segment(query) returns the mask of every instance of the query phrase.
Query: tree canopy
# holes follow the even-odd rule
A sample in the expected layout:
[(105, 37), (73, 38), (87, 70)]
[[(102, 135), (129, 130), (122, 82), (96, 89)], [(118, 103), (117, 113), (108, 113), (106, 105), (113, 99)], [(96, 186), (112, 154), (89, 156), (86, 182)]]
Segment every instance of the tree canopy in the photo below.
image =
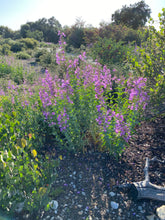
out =
[(20, 32), (22, 37), (24, 38), (28, 37), (32, 37), (36, 39), (36, 40), (40, 40), (44, 39), (44, 41), (49, 42), (58, 43), (58, 38), (59, 40), (58, 34), (58, 30), (62, 29), (61, 28), (61, 25), (58, 20), (57, 20), (53, 17), (52, 17), (48, 19), (44, 18), (37, 20), (39, 21), (33, 22), (29, 22), (21, 26), (21, 28)]
[(113, 15), (112, 13), (112, 22), (113, 20), (116, 25), (121, 24), (125, 25), (134, 29), (138, 29), (139, 27), (143, 27), (146, 23), (148, 18), (150, 18), (151, 10), (147, 4), (143, 1), (143, 0), (139, 2), (129, 6), (123, 6), (122, 9), (115, 11)]

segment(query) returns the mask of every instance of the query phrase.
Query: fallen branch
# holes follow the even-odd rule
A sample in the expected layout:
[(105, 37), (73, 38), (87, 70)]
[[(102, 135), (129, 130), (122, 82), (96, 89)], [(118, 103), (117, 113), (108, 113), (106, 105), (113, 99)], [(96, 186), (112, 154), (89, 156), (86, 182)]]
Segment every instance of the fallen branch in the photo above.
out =
[[(131, 184), (124, 184), (116, 187), (121, 188), (127, 188), (129, 191), (129, 195), (134, 199), (150, 199), (162, 201), (165, 201), (165, 187), (158, 186), (154, 184), (151, 183), (149, 177), (148, 171), (149, 169), (149, 160), (150, 159), (146, 158), (146, 162), (144, 170), (145, 178), (145, 180), (143, 181), (138, 182), (134, 182)], [(165, 160), (161, 161), (154, 157), (154, 158), (150, 160), (151, 161), (157, 161), (163, 163), (165, 163)]]

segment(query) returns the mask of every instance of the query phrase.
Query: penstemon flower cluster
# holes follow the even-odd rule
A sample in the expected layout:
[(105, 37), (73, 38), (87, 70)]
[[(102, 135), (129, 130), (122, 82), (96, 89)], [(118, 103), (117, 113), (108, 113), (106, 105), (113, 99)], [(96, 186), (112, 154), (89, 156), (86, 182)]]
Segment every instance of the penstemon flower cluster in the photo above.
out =
[[(16, 101), (21, 103), (22, 110), (31, 109), (32, 112), (40, 111), (44, 120), (45, 129), (49, 130), (50, 134), (52, 134), (59, 145), (71, 150), (77, 151), (82, 150), (89, 145), (90, 147), (99, 142), (98, 148), (102, 147), (112, 154), (120, 154), (130, 138), (137, 120), (140, 110), (145, 109), (148, 99), (145, 89), (146, 79), (141, 77), (136, 79), (131, 77), (127, 79), (124, 77), (119, 78), (111, 75), (110, 69), (96, 62), (93, 64), (88, 63), (85, 51), (81, 54), (73, 59), (69, 59), (65, 54), (65, 46), (66, 44), (64, 40), (65, 34), (59, 32), (60, 37), (59, 44), (59, 49), (56, 55), (56, 61), (63, 72), (63, 77), (51, 74), (46, 69), (44, 78), (40, 78), (38, 83), (34, 84), (31, 88), (27, 88), (25, 83), (19, 92), (17, 87), (9, 84), (10, 89), (11, 101), (13, 104), (12, 108), (14, 108)], [(1, 90), (1, 95), (4, 93)], [(114, 84), (115, 86), (115, 93), (114, 90)]]
[[(74, 59), (70, 60), (65, 57), (64, 46), (62, 39), (65, 35), (59, 32), (60, 36), (59, 47), (60, 45), (60, 51), (56, 54), (57, 64), (60, 65), (65, 65), (65, 70), (63, 79), (61, 79), (56, 76), (53, 78), (47, 71), (45, 79), (42, 79), (42, 86), (40, 89), (40, 96), (43, 105), (45, 118), (52, 129), (57, 124), (66, 139), (66, 142), (71, 144), (70, 148), (75, 149), (79, 147), (75, 144), (86, 145), (86, 141), (82, 144), (82, 141), (87, 131), (93, 133), (90, 129), (94, 129), (95, 137), (100, 133), (101, 140), (102, 138), (109, 137), (108, 144), (115, 145), (117, 149), (120, 142), (127, 142), (131, 136), (131, 130), (135, 121), (134, 112), (138, 112), (141, 108), (145, 108), (148, 97), (146, 92), (144, 91), (146, 79), (142, 78), (136, 79), (131, 78), (127, 79), (123, 78), (122, 80), (112, 76), (109, 69), (105, 66), (102, 67), (99, 63), (92, 65), (87, 62), (86, 56), (85, 52)], [(112, 86), (115, 82), (118, 93), (118, 97), (116, 100), (116, 104), (111, 104), (107, 109), (107, 97), (105, 96), (106, 92), (112, 92)], [(106, 145), (108, 142), (103, 140), (101, 144)], [(108, 147), (109, 152), (114, 153)]]

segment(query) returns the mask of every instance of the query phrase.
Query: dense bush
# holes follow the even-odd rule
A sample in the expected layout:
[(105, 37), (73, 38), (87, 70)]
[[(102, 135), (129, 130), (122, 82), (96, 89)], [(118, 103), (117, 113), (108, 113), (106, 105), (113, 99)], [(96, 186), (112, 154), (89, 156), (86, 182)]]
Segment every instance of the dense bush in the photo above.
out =
[(114, 24), (110, 23), (110, 24), (105, 23), (101, 23), (99, 30), (99, 36), (102, 38), (110, 38), (118, 42), (119, 41), (124, 41), (126, 43), (132, 42), (136, 42), (136, 44), (140, 45), (141, 39), (141, 38), (138, 31), (133, 29), (119, 24), (119, 25)]
[(80, 45), (85, 45), (85, 37), (84, 39), (85, 35), (84, 28), (84, 23), (81, 19), (77, 19), (76, 24), (71, 27), (69, 33), (67, 37), (67, 45), (66, 49), (67, 49), (71, 46), (73, 46), (75, 48), (79, 48), (82, 46)]
[(47, 51), (49, 50), (45, 48), (46, 49), (40, 49), (36, 51), (34, 56), (35, 56), (36, 63), (37, 61), (44, 69), (46, 68), (53, 71), (54, 73), (55, 71), (55, 69), (57, 65), (56, 66), (55, 50), (51, 50)]
[(28, 39), (29, 38), (32, 38), (38, 41), (43, 41), (44, 37), (43, 39), (43, 32), (38, 30), (34, 31), (27, 31), (26, 35)]
[(150, 93), (152, 100), (152, 101), (156, 102), (160, 104), (164, 100), (165, 96), (165, 43), (164, 45), (165, 39), (164, 31), (165, 29), (165, 23), (164, 19), (165, 13), (165, 9), (163, 9), (161, 14), (160, 12), (159, 16), (160, 26), (160, 30), (158, 31), (153, 27), (155, 26), (149, 26), (148, 30), (146, 30), (145, 36), (149, 35), (148, 36), (147, 40), (143, 41), (140, 48), (137, 46), (134, 51), (134, 53), (129, 52), (128, 57), (128, 61), (129, 59), (131, 69), (139, 75), (147, 78), (147, 83), (149, 91), (150, 89)]
[(30, 38), (23, 38), (19, 40), (21, 41), (20, 42), (25, 44), (26, 48), (30, 49), (34, 49), (38, 44), (38, 41), (34, 39)]
[(45, 49), (39, 49), (35, 51), (34, 55), (36, 62), (40, 62), (40, 57), (45, 54), (47, 54), (47, 50)]
[(122, 63), (126, 60), (127, 56), (127, 51), (130, 50), (130, 47), (123, 42), (122, 41), (116, 42), (115, 40), (106, 38), (99, 38), (99, 40), (95, 43), (91, 49), (91, 55), (94, 60), (97, 59), (101, 64), (106, 65), (104, 64), (109, 65), (119, 63), (117, 64)]
[(8, 57), (6, 56), (5, 58), (1, 58), (0, 61), (0, 76), (6, 79), (10, 79), (14, 81), (17, 84), (22, 84), (24, 80), (24, 71), (23, 66), (19, 65), (16, 64), (14, 58), (15, 57)]
[[(0, 129), (1, 133), (0, 138), (0, 170), (1, 174), (0, 179), (0, 202), (2, 208), (10, 213), (14, 213), (18, 209), (20, 204), (23, 204), (22, 208), (24, 212), (28, 212), (34, 219), (39, 213), (39, 208), (49, 208), (49, 203), (50, 199), (48, 195), (50, 191), (52, 183), (56, 176), (55, 169), (58, 165), (58, 160), (50, 160), (47, 155), (43, 159), (34, 148), (31, 142), (31, 139), (34, 138), (34, 134), (30, 134), (24, 139), (24, 131), (22, 127), (21, 121), (18, 120), (17, 114), (21, 113), (18, 111), (14, 111), (9, 114), (0, 113)], [(2, 96), (1, 102), (8, 104), (8, 107), (10, 107), (10, 102), (6, 96), (4, 101)]]
[(50, 52), (48, 52), (40, 56), (40, 63), (43, 67), (48, 68), (51, 64), (55, 63), (54, 64), (56, 63), (55, 56)]
[[(85, 53), (74, 60), (68, 60), (62, 48), (61, 36), (60, 39), (60, 44), (61, 50), (56, 55), (57, 64), (64, 67), (63, 78), (53, 77), (47, 73), (45, 78), (42, 79), (42, 85), (39, 92), (45, 119), (45, 125), (49, 127), (49, 132), (54, 138), (57, 144), (58, 145), (72, 151), (84, 151), (87, 146), (106, 149), (109, 153), (119, 155), (122, 151), (131, 134), (131, 130), (136, 122), (139, 111), (146, 100), (146, 93), (141, 90), (145, 85), (145, 79), (141, 78), (135, 80), (131, 79), (127, 80), (124, 77), (122, 80), (115, 78), (117, 77), (111, 78), (110, 70), (105, 67), (107, 66), (102, 67), (99, 63), (93, 66), (85, 62)], [(114, 103), (114, 95), (107, 97), (104, 95), (111, 91), (113, 82), (116, 82), (116, 90), (117, 96)], [(107, 99), (110, 101), (105, 105)]]
[(0, 38), (0, 45), (8, 44), (9, 46), (13, 46), (12, 45), (14, 42), (15, 41), (9, 38)]
[(40, 145), (35, 145), (35, 135), (42, 137), (43, 133), (41, 134), (42, 125), (40, 125), (40, 121), (42, 118), (42, 112), (32, 106), (34, 104), (33, 95), (31, 99), (31, 107), (27, 105), (24, 95), (26, 95), (26, 88), (16, 86), (9, 81), (8, 85), (8, 89), (5, 93), (0, 91), (0, 147), (0, 170), (1, 174), (0, 179), (0, 203), (1, 207), (9, 212), (14, 213), (21, 203), (23, 203), (23, 212), (30, 214), (32, 218), (36, 218), (41, 208), (48, 209), (50, 200), (49, 194), (52, 188), (52, 184), (56, 177), (56, 168), (58, 165), (58, 160), (52, 159), (47, 155), (43, 156), (42, 152), (35, 148)]
[(12, 73), (12, 67), (3, 62), (1, 62), (0, 65), (0, 77), (4, 77), (9, 74)]
[(30, 59), (31, 57), (28, 53), (24, 51), (21, 51), (17, 53), (16, 56), (18, 59)]
[(3, 44), (1, 47), (1, 53), (4, 55), (10, 55), (11, 51), (10, 52), (11, 46), (8, 44)]
[(96, 43), (97, 40), (99, 36), (99, 32), (98, 28), (90, 27), (88, 27), (84, 29), (84, 37), (85, 45), (89, 46), (95, 43)]
[(18, 41), (16, 41), (12, 44), (11, 49), (11, 51), (15, 52), (15, 53), (23, 50), (24, 48), (25, 50), (25, 44)]

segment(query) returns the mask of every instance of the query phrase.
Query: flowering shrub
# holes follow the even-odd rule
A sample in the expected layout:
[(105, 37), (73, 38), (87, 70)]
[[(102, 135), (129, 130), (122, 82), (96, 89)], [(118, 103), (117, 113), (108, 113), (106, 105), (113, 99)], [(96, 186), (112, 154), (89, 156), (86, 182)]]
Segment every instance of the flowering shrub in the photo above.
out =
[[(45, 78), (41, 79), (41, 85), (39, 93), (43, 109), (43, 114), (45, 118), (45, 122), (51, 129), (52, 134), (60, 145), (70, 150), (78, 151), (83, 150), (89, 145), (91, 146), (93, 143), (98, 143), (112, 154), (120, 154), (131, 135), (132, 129), (136, 122), (140, 110), (145, 108), (147, 99), (148, 99), (146, 92), (144, 91), (146, 78), (133, 79), (129, 78), (128, 80), (124, 78), (121, 80), (111, 76), (110, 71), (106, 66), (103, 67), (98, 63), (92, 66), (86, 60), (85, 52), (73, 60), (67, 60), (63, 49), (62, 40), (63, 33), (60, 36), (60, 52), (56, 54), (57, 64), (65, 66), (66, 71), (61, 79), (56, 76), (54, 77), (47, 72)], [(104, 93), (111, 92), (113, 82), (116, 82), (117, 97), (114, 105), (113, 101), (114, 97), (106, 97)], [(111, 99), (108, 105), (107, 103), (107, 99)]]
[[(102, 66), (98, 63), (92, 65), (87, 62), (85, 52), (74, 59), (68, 59), (64, 52), (65, 43), (63, 40), (64, 34), (59, 32), (60, 36), (60, 49), (56, 56), (56, 61), (58, 65), (63, 73), (59, 75), (52, 75), (46, 70), (44, 77), (32, 84), (28, 84), (24, 75), (22, 84), (9, 80), (6, 90), (0, 89), (0, 170), (1, 174), (0, 181), (0, 200), (4, 207), (10, 210), (14, 210), (18, 202), (24, 202), (24, 211), (36, 212), (41, 207), (49, 208), (48, 204), (50, 191), (55, 172), (54, 171), (57, 165), (57, 160), (48, 158), (43, 156), (45, 144), (52, 138), (56, 147), (59, 146), (67, 150), (76, 152), (81, 151), (85, 152), (89, 148), (93, 148), (100, 151), (107, 151), (117, 157), (122, 153), (133, 131), (134, 126), (138, 122), (140, 113), (145, 107), (147, 103), (148, 97), (145, 89), (146, 79), (142, 77), (138, 78), (131, 78), (127, 79), (124, 77), (119, 78), (112, 76), (110, 71), (106, 66)], [(13, 74), (14, 68), (9, 69), (12, 73), (7, 73), (9, 64), (5, 63), (5, 66), (1, 65), (7, 74)]]
[[(28, 88), (25, 83), (17, 88), (10, 85), (8, 92), (10, 94), (12, 105), (11, 109), (17, 109), (20, 122), (22, 117), (22, 126), (26, 129), (24, 133), (29, 132), (33, 132), (38, 140), (44, 141), (44, 135), (53, 138), (56, 144), (69, 150), (78, 151), (85, 150), (89, 146), (98, 150), (104, 149), (110, 152), (108, 153), (119, 155), (123, 150), (131, 135), (134, 126), (137, 122), (140, 111), (145, 108), (148, 97), (144, 90), (145, 88), (146, 79), (142, 78), (135, 79), (131, 78), (127, 79), (123, 77), (120, 80), (112, 76), (109, 69), (105, 66), (102, 67), (99, 63), (92, 65), (87, 62), (85, 52), (78, 57), (72, 60), (67, 59), (64, 49), (65, 45), (63, 41), (64, 34), (59, 32), (60, 37), (59, 43), (60, 49), (56, 56), (56, 63), (64, 69), (63, 77), (53, 76), (46, 71), (44, 78), (40, 78), (39, 82)], [(111, 89), (115, 83), (115, 94)], [(6, 105), (3, 105), (4, 110)]]

